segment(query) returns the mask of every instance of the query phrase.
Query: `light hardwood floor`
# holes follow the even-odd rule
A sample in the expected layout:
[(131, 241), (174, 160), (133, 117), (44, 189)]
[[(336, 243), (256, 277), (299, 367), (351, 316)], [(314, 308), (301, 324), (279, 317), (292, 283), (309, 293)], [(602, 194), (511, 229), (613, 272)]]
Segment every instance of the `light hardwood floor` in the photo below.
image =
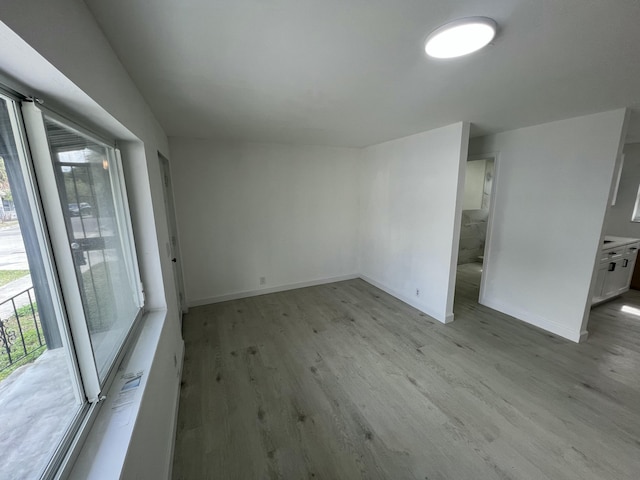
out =
[(624, 304), (640, 306), (638, 291), (593, 310), (588, 343), (576, 345), (476, 304), (480, 267), (471, 265), (460, 267), (455, 309), (456, 321), (446, 327), (359, 279), (195, 308), (183, 319), (186, 350), (173, 472), (174, 479), (492, 479), (639, 479), (640, 471), (640, 316), (619, 311)]

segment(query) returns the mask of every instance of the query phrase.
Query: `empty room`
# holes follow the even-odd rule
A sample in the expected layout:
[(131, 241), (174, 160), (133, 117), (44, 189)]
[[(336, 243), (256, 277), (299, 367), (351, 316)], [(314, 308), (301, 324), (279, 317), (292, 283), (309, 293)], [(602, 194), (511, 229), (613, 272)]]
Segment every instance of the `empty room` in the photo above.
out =
[(587, 479), (637, 479), (640, 474), (640, 196), (640, 6), (636, 1), (427, 0), (423, 1), (203, 0), (136, 2), (120, 0), (3, 0), (0, 4), (0, 368), (0, 479)]

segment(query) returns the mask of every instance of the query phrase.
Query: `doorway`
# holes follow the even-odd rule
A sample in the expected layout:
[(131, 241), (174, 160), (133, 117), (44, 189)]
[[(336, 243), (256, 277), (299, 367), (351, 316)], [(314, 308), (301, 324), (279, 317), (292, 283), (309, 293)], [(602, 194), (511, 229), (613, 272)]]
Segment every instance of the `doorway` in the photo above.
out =
[(158, 155), (163, 186), (163, 194), (170, 240), (170, 250), (176, 293), (176, 298), (178, 299), (180, 311), (186, 313), (187, 309), (184, 292), (184, 285), (181, 264), (181, 259), (177, 228), (177, 224), (174, 203), (173, 189), (172, 184), (170, 166), (168, 159), (159, 154)]
[(462, 202), (461, 223), (456, 278), (455, 299), (473, 303), (478, 303), (481, 296), (482, 284), (489, 247), (490, 227), (493, 208), (496, 165), (496, 154), (487, 154), (486, 155), (470, 156), (467, 161)]
[(582, 326), (580, 342), (594, 337), (613, 336), (617, 345), (632, 347), (638, 344), (638, 336), (635, 330), (640, 314), (640, 261), (637, 256), (640, 242), (640, 144), (625, 144), (619, 156), (612, 186), (612, 193), (604, 220), (602, 242), (596, 261), (597, 267), (593, 280), (592, 294), (587, 305), (585, 319)]

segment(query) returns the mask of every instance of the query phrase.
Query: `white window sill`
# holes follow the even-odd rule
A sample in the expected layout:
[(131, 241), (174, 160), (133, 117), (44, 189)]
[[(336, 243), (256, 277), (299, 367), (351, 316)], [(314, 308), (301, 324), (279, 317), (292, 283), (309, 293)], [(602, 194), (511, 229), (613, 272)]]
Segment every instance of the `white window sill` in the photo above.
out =
[[(140, 410), (143, 397), (147, 389), (147, 382), (154, 358), (158, 347), (163, 326), (167, 318), (167, 310), (147, 312), (143, 318), (141, 330), (129, 356), (125, 359), (102, 404), (100, 409), (69, 475), (70, 479), (116, 479), (120, 478)], [(143, 372), (140, 384), (135, 390), (131, 403), (118, 408), (116, 403), (122, 388), (127, 380), (122, 377), (128, 373)]]

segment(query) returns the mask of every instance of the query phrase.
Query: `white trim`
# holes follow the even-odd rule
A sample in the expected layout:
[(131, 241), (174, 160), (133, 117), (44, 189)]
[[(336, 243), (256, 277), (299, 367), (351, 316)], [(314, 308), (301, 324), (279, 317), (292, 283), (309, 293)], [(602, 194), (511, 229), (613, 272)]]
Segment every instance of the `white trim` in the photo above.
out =
[(359, 278), (409, 305), (424, 313), (438, 322), (445, 324), (453, 322), (454, 318), (454, 314), (452, 313), (447, 314), (443, 317), (439, 314), (429, 309), (426, 305), (406, 296), (383, 284), (364, 275), (360, 275)]
[(180, 230), (178, 224), (173, 186), (173, 175), (171, 169), (171, 161), (158, 150), (158, 160), (162, 177), (162, 187), (164, 203), (166, 209), (165, 213), (169, 238), (169, 242), (171, 253), (172, 271), (174, 274), (173, 282), (177, 296), (176, 300), (180, 310), (185, 315), (188, 311), (186, 296), (182, 256), (181, 251)]
[(130, 254), (123, 257), (128, 270), (128, 274), (133, 276), (131, 277), (132, 286), (135, 290), (137, 305), (140, 309), (144, 308), (144, 297), (143, 286), (139, 269), (137, 254), (138, 250), (135, 242), (129, 205), (130, 205), (127, 190), (122, 158), (120, 150), (116, 148), (113, 150), (116, 173), (115, 175), (111, 169), (109, 173), (112, 189), (112, 195), (116, 204), (116, 208), (121, 212), (124, 218), (116, 214), (116, 220), (120, 233), (121, 231), (120, 240), (122, 251)]
[(497, 301), (485, 298), (479, 303), (492, 309), (513, 317), (514, 320), (518, 320), (539, 328), (543, 330), (554, 334), (571, 341), (578, 343), (582, 335), (580, 332), (570, 330), (564, 325), (520, 309), (505, 305)]
[(453, 321), (453, 313), (454, 304), (460, 240), (462, 229), (462, 214), (468, 156), (470, 122), (463, 122), (462, 127), (460, 148), (458, 162), (458, 175), (456, 191), (456, 198), (454, 208), (454, 219), (452, 235), (452, 244), (449, 261), (449, 275), (447, 287), (447, 291), (445, 313), (445, 317), (442, 321), (446, 323)]
[(66, 351), (65, 359), (73, 384), (73, 391), (78, 408), (74, 419), (67, 424), (67, 433), (63, 437), (42, 474), (42, 478), (52, 478), (55, 472), (64, 464), (67, 453), (74, 440), (73, 432), (78, 432), (83, 426), (94, 407), (86, 401), (82, 378), (76, 359), (76, 354), (62, 303), (62, 296), (50, 241), (46, 232), (42, 199), (39, 194), (36, 187), (37, 181), (34, 168), (33, 159), (27, 149), (28, 145), (26, 131), (19, 101), (15, 101), (0, 92), (0, 98), (5, 99), (15, 143), (15, 147), (20, 167), (20, 173), (28, 206), (28, 215), (32, 221), (35, 238), (39, 247), (43, 270), (51, 301), (52, 313), (56, 321), (62, 344), (62, 348)]
[(216, 303), (272, 293), (319, 285), (359, 278), (358, 274), (345, 275), (308, 281), (260, 289), (231, 293), (218, 296), (198, 299), (188, 301), (188, 308)]
[(634, 208), (632, 213), (631, 222), (635, 222), (636, 223), (640, 222), (640, 185), (636, 194), (636, 200), (634, 203)]
[[(76, 460), (83, 446), (85, 441), (88, 436), (102, 406), (102, 402), (98, 403), (87, 404), (86, 412), (83, 416), (80, 424), (75, 435), (71, 439), (71, 441), (66, 449), (62, 460), (58, 468), (52, 473), (51, 478), (55, 480), (65, 480), (69, 478), (70, 473), (73, 469)], [(41, 478), (49, 478), (45, 473)]]
[(614, 175), (615, 181), (614, 186), (613, 196), (612, 200), (610, 204), (611, 206), (615, 206), (617, 200), (621, 178), (621, 176), (624, 166), (625, 154), (623, 153), (619, 156), (619, 160), (616, 165), (617, 174)]
[(37, 104), (37, 108), (52, 121), (68, 129), (72, 130), (79, 135), (87, 138), (103, 146), (111, 148), (116, 148), (116, 140), (108, 135), (100, 133), (85, 127), (87, 122), (80, 120), (79, 121), (74, 119), (73, 115), (65, 114), (58, 108), (54, 110), (50, 108), (42, 102)]
[(589, 332), (585, 330), (581, 332), (580, 335), (578, 343), (582, 343), (586, 342)]
[[(89, 480), (98, 480), (106, 478), (120, 478), (123, 470), (133, 434), (139, 418), (140, 408), (148, 393), (147, 386), (152, 373), (152, 368), (161, 368), (153, 363), (158, 351), (163, 328), (168, 320), (166, 310), (146, 314), (133, 347), (121, 366), (119, 375), (106, 391), (106, 398), (98, 412), (94, 425), (90, 429), (69, 474), (69, 478), (81, 478)], [(123, 414), (113, 407), (126, 380), (122, 378), (123, 373), (143, 371), (140, 385), (135, 393), (133, 402), (127, 406)], [(179, 388), (180, 382), (176, 379)]]
[(42, 196), (52, 201), (43, 202), (53, 253), (58, 260), (56, 263), (57, 271), (64, 296), (64, 301), (72, 334), (85, 394), (90, 403), (97, 402), (100, 397), (101, 388), (90, 337), (87, 327), (81, 295), (78, 286), (74, 263), (68, 239), (61, 202), (53, 200), (58, 198), (59, 193), (44, 123), (42, 111), (31, 102), (22, 102), (23, 118), (39, 187)]
[(168, 478), (173, 478), (173, 461), (175, 453), (175, 448), (177, 433), (179, 409), (180, 405), (180, 399), (182, 388), (182, 375), (184, 363), (184, 357), (186, 348), (183, 341), (181, 345), (180, 361), (178, 367), (178, 379), (175, 403), (174, 416), (171, 439), (170, 454), (166, 460), (167, 462), (167, 466)]
[(425, 305), (412, 299), (373, 279), (362, 274), (350, 274), (345, 275), (309, 281), (283, 285), (273, 287), (227, 294), (218, 296), (192, 300), (188, 302), (189, 308), (218, 303), (226, 301), (246, 298), (273, 293), (343, 281), (359, 278), (424, 313), (433, 319), (444, 324), (450, 323), (454, 321), (454, 313), (449, 313), (443, 318), (437, 313), (431, 310)]

